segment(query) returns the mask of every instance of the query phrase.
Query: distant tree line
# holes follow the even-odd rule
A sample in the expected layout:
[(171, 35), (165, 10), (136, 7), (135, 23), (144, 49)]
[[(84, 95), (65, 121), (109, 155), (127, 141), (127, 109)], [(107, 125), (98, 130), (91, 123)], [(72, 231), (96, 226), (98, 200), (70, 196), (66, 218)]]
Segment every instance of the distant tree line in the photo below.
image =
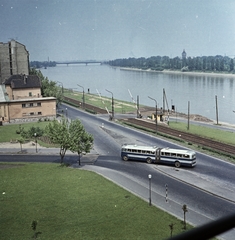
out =
[(30, 68), (35, 68), (37, 69), (41, 68), (54, 67), (56, 66), (56, 62), (54, 61), (42, 61), (44, 62), (36, 61), (30, 61)]
[(189, 57), (185, 58), (175, 57), (176, 58), (171, 58), (167, 56), (154, 56), (147, 58), (143, 57), (139, 58), (117, 59), (106, 62), (108, 65), (120, 67), (136, 68), (140, 69), (145, 70), (149, 69), (157, 71), (169, 70), (186, 71), (214, 72), (218, 72), (235, 73), (234, 66), (234, 59), (226, 56), (217, 55), (215, 56)]

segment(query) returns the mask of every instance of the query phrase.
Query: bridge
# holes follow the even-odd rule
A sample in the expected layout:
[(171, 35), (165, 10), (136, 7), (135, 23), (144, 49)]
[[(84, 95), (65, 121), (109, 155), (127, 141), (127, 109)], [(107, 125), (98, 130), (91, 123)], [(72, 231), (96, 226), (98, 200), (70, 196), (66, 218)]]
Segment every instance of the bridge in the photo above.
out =
[(102, 64), (105, 62), (103, 61), (93, 60), (89, 60), (81, 61), (77, 60), (79, 61), (60, 61), (56, 62), (56, 65), (61, 64), (66, 64), (68, 66), (70, 64), (87, 64), (85, 65), (92, 64)]

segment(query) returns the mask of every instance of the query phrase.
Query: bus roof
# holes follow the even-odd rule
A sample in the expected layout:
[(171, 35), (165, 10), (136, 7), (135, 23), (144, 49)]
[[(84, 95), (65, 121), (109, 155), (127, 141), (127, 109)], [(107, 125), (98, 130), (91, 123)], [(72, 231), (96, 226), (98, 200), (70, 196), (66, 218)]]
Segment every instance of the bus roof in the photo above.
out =
[(182, 154), (195, 154), (195, 152), (191, 150), (185, 149), (176, 149), (170, 148), (166, 147), (168, 148), (164, 148), (160, 150), (166, 152), (170, 152), (173, 153), (171, 152)]
[(144, 150), (150, 150), (150, 151), (154, 150), (154, 151), (158, 148), (155, 146), (144, 146), (132, 145), (128, 145), (124, 144), (123, 146), (122, 144), (122, 148), (128, 149), (132, 149), (141, 150), (139, 149)]

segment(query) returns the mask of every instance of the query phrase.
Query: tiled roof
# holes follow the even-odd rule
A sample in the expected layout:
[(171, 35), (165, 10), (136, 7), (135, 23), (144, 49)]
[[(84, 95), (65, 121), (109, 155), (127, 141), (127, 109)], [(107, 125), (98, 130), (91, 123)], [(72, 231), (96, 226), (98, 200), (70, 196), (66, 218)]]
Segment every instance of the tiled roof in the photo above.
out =
[(41, 82), (38, 76), (34, 75), (27, 75), (20, 74), (16, 75), (13, 75), (7, 79), (4, 83), (6, 85), (11, 85), (12, 90), (13, 89), (30, 88), (41, 88)]

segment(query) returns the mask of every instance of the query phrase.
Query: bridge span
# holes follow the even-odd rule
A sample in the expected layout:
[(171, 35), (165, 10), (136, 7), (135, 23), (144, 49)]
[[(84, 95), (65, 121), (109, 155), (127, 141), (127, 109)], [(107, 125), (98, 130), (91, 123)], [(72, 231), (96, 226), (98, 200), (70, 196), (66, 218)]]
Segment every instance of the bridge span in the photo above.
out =
[(105, 61), (91, 60), (81, 61), (77, 60), (79, 61), (60, 61), (56, 62), (56, 65), (61, 64), (66, 64), (68, 66), (70, 64), (87, 64), (85, 65), (92, 64), (103, 64), (104, 62)]

